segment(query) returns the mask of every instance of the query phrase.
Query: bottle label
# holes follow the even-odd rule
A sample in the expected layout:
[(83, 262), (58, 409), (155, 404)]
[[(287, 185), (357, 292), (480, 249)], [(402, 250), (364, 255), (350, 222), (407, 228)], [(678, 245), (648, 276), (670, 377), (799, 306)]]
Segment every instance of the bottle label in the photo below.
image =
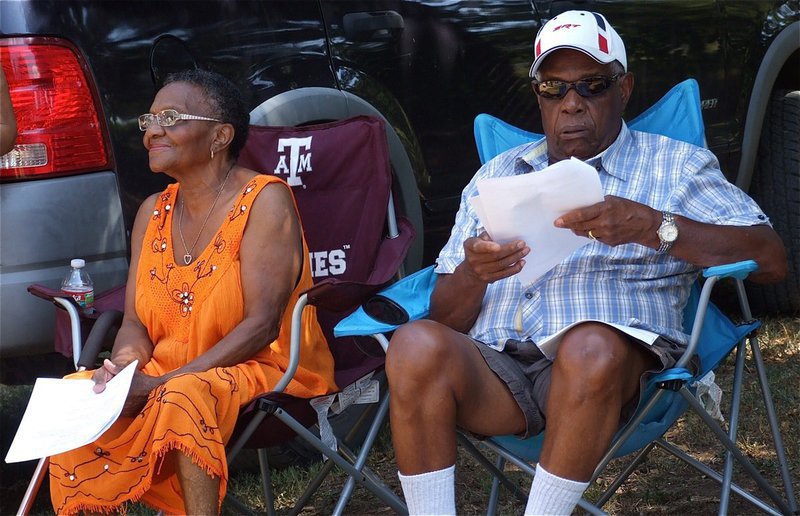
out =
[(92, 308), (94, 301), (94, 290), (84, 291), (71, 291), (63, 290), (64, 293), (72, 297), (79, 307), (83, 309), (87, 309)]

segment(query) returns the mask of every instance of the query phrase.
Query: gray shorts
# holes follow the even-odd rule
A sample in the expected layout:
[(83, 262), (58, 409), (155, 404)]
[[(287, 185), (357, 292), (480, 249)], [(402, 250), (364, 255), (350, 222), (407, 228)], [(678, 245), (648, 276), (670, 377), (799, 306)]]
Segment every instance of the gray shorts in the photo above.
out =
[[(503, 351), (498, 351), (480, 341), (472, 339), (490, 368), (507, 386), (526, 418), (526, 430), (519, 438), (525, 438), (541, 433), (545, 426), (545, 412), (551, 377), (553, 362), (545, 357), (538, 347), (531, 341), (508, 340)], [(652, 345), (629, 336), (631, 342), (639, 343), (653, 355), (661, 365), (644, 373), (640, 380), (640, 392), (642, 392), (649, 377), (673, 366), (682, 355), (686, 346), (682, 345), (664, 337), (659, 337)], [(621, 414), (620, 427), (632, 417), (640, 400), (636, 398), (624, 406)], [(695, 356), (689, 367), (697, 370), (699, 362)]]

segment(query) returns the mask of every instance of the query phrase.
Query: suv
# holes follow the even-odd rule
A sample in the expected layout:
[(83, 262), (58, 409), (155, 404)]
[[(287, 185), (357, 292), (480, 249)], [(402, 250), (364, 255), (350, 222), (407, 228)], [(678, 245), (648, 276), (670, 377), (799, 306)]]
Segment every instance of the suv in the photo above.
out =
[(30, 282), (57, 286), (71, 257), (85, 258), (98, 292), (126, 280), (129, 233), (137, 207), (148, 194), (165, 187), (165, 177), (150, 173), (135, 117), (146, 111), (165, 74), (190, 67), (212, 68), (238, 83), (252, 109), (253, 124), (298, 125), (364, 114), (384, 116), (401, 204), (421, 234), (408, 259), (409, 271), (431, 262), (447, 237), (462, 189), (480, 165), (473, 145), (472, 120), (485, 111), (528, 130), (541, 132), (536, 103), (527, 78), (533, 37), (543, 22), (560, 12), (575, 7), (603, 12), (623, 37), (637, 84), (626, 117), (636, 116), (678, 82), (690, 76), (699, 81), (708, 142), (730, 180), (751, 191), (770, 216), (789, 250), (791, 275), (787, 283), (755, 289), (757, 305), (769, 311), (800, 311), (800, 172), (798, 165), (800, 102), (800, 0), (596, 1), (521, 0), (473, 1), (252, 0), (182, 1), (21, 0), (0, 2), (0, 61), (10, 84), (19, 132), (16, 149), (0, 160), (0, 355), (29, 355), (52, 350), (52, 314), (24, 291)]

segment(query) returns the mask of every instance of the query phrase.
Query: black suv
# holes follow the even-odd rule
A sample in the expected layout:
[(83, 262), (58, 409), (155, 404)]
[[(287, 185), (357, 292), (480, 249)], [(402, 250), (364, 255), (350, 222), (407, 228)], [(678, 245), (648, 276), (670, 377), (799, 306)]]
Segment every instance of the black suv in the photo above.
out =
[(385, 117), (402, 208), (423, 233), (408, 258), (411, 269), (430, 263), (449, 233), (461, 189), (479, 166), (472, 135), (472, 120), (483, 111), (527, 129), (539, 132), (537, 106), (527, 78), (534, 35), (543, 22), (562, 11), (576, 7), (603, 12), (626, 41), (630, 68), (636, 75), (636, 87), (626, 117), (634, 117), (682, 79), (693, 76), (700, 84), (709, 147), (718, 155), (730, 180), (751, 191), (771, 217), (789, 250), (792, 274), (787, 283), (755, 291), (759, 306), (770, 311), (800, 311), (800, 172), (798, 165), (800, 106), (800, 0), (659, 0), (605, 0), (574, 2), (551, 0), (438, 1), (268, 0), (171, 1), (21, 0), (0, 2), (0, 61), (11, 86), (20, 135), (15, 150), (0, 159), (0, 302), (0, 354), (7, 356), (51, 351), (52, 314), (24, 291), (33, 282), (57, 285), (72, 257), (83, 257), (99, 291), (125, 280), (129, 232), (136, 209), (145, 196), (164, 187), (165, 177), (151, 174), (135, 118), (146, 110), (166, 73), (192, 67), (213, 69), (239, 83), (252, 110), (253, 124), (296, 125), (368, 113)]

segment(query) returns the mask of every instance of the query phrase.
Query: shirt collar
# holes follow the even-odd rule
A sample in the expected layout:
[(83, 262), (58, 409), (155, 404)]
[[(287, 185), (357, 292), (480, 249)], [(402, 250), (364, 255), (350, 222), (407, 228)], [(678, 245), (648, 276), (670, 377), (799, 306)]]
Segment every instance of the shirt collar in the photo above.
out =
[[(630, 143), (631, 137), (631, 133), (624, 121), (622, 121), (620, 131), (617, 137), (611, 145), (592, 158), (585, 161), (598, 170), (603, 169), (609, 174), (623, 180), (627, 180), (629, 176), (629, 172), (620, 162), (623, 151)], [(549, 162), (547, 152), (547, 143), (544, 137), (518, 157), (535, 170), (540, 170), (548, 166)]]

